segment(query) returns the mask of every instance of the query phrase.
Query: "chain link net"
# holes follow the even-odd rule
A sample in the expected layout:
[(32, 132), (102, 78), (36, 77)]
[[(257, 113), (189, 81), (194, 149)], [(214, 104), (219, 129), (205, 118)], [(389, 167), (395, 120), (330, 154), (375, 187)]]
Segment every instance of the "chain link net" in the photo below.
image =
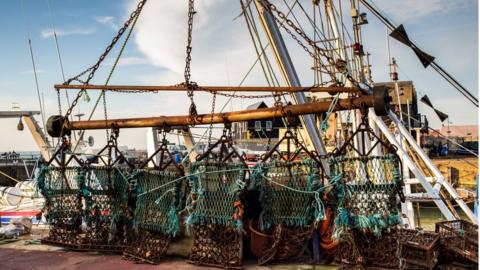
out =
[(132, 221), (132, 216), (128, 213), (126, 197), (128, 185), (119, 168), (105, 167), (91, 167), (87, 166), (62, 168), (44, 166), (40, 170), (37, 180), (39, 189), (46, 200), (44, 212), (51, 227), (49, 235), (44, 241), (81, 250), (101, 250), (118, 251), (126, 244), (125, 239), (129, 225)]
[(192, 200), (190, 203), (191, 208), (189, 217), (187, 219), (187, 225), (193, 225), (194, 231), (194, 243), (191, 250), (190, 259), (194, 264), (210, 265), (226, 267), (240, 267), (242, 260), (242, 229), (243, 205), (240, 200), (240, 196), (245, 186), (246, 168), (245, 163), (237, 162), (215, 162), (206, 160), (196, 162), (191, 165), (189, 178), (190, 196)]
[(257, 165), (253, 170), (252, 179), (254, 184), (253, 188), (258, 190), (260, 194), (259, 200), (262, 207), (262, 211), (259, 221), (259, 226), (261, 230), (265, 230), (269, 229), (273, 226), (282, 225), (297, 227), (308, 228), (317, 217), (322, 218), (324, 210), (318, 195), (321, 187), (320, 170), (318, 164), (312, 160), (308, 160), (300, 162), (288, 162), (275, 160), (270, 162)]
[(41, 167), (38, 174), (38, 187), (42, 195), (45, 199), (45, 204), (43, 210), (46, 219), (50, 226), (49, 234), (45, 240), (55, 242), (69, 244), (75, 244), (82, 220), (82, 204), (80, 194), (80, 190), (77, 178), (83, 177), (80, 168), (76, 167), (58, 168), (60, 167)]
[(192, 263), (199, 265), (222, 267), (226, 269), (237, 269), (241, 268), (242, 262), (242, 249), (243, 235), (233, 225), (207, 224), (202, 225), (198, 224), (193, 226), (194, 230), (194, 241), (189, 258)]
[(399, 161), (396, 155), (390, 154), (385, 156), (353, 157), (342, 157), (342, 156), (330, 159), (330, 162), (332, 178), (341, 178), (341, 182), (337, 185), (336, 194), (339, 203), (337, 211), (335, 238), (340, 238), (351, 229), (356, 228), (368, 233), (372, 233), (377, 236), (381, 236), (383, 230), (397, 226), (401, 220), (399, 214), (399, 201), (397, 195), (401, 189), (402, 181), (399, 168)]
[(216, 162), (200, 161), (191, 165), (190, 169), (189, 182), (190, 192), (193, 200), (192, 204), (193, 208), (186, 224), (199, 224), (203, 225), (210, 224), (235, 225), (239, 230), (242, 227), (241, 210), (240, 194), (245, 186), (246, 166), (242, 163), (220, 163)]
[(176, 180), (181, 176), (177, 172), (142, 169), (134, 172), (130, 178), (135, 178), (136, 188), (135, 229), (135, 236), (133, 242), (124, 252), (125, 257), (154, 264), (159, 263), (162, 258), (165, 254), (172, 238), (176, 236), (180, 230), (180, 222), (177, 212), (180, 205), (182, 196), (181, 191), (181, 186), (182, 182)]

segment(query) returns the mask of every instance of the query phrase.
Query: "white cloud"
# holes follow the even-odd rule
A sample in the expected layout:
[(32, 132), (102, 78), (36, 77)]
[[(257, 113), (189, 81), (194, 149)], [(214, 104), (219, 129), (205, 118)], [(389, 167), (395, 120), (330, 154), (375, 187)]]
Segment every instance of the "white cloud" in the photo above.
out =
[[(239, 82), (256, 58), (255, 52), (243, 18), (233, 20), (240, 12), (239, 2), (222, 0), (204, 0), (196, 3), (197, 13), (194, 20), (192, 64), (192, 80), (202, 85), (234, 85)], [(152, 64), (161, 68), (158, 72), (148, 72), (133, 79), (146, 84), (164, 84), (168, 85), (182, 82), (185, 57), (187, 13), (187, 2), (171, 0), (148, 2), (137, 24), (135, 32), (135, 41), (137, 48)], [(443, 14), (462, 9), (473, 0), (451, 4), (447, 0), (404, 1), (398, 2), (383, 0), (375, 0), (376, 4), (397, 20), (413, 19), (419, 22), (432, 21), (431, 14)], [(418, 90), (431, 94), (433, 98), (445, 95), (451, 98), (459, 98), (447, 83), (443, 81), (431, 69), (423, 69), (411, 51), (392, 41), (392, 56), (396, 57), (404, 70), (408, 71)], [(372, 54), (371, 61), (375, 79), (379, 81), (389, 80), (388, 71), (384, 27), (370, 15), (371, 22), (364, 30), (365, 46)], [(438, 57), (440, 62), (449, 60), (450, 54), (459, 58), (454, 63), (463, 63), (473, 57), (464, 57), (458, 51), (442, 46), (446, 43), (458, 44), (459, 38), (445, 38), (459, 33), (453, 29), (449, 29), (442, 36), (426, 33), (427, 42), (420, 40), (419, 44), (425, 46), (426, 51)], [(311, 69), (311, 60), (301, 48), (286, 34), (282, 31), (289, 52), (303, 85), (310, 85), (312, 76)], [(158, 100), (162, 105), (158, 112), (170, 115), (186, 113), (189, 102), (185, 95), (178, 93), (163, 93)], [(208, 113), (212, 96), (195, 94), (195, 100), (201, 113)], [(244, 85), (266, 85), (258, 64), (253, 73)], [(468, 77), (473, 73), (466, 73), (451, 63), (445, 66), (451, 73)], [(137, 1), (129, 0), (128, 14), (135, 6)], [(426, 27), (419, 24), (409, 30), (423, 31)], [(245, 100), (241, 101), (242, 108), (257, 100)], [(452, 119), (460, 119), (464, 115), (451, 112)], [(465, 117), (464, 122), (476, 121), (476, 116)], [(271, 64), (276, 68), (274, 58), (270, 57)], [(304, 19), (299, 17), (301, 24), (305, 26)], [(259, 26), (260, 35), (264, 37), (261, 26)], [(286, 10), (285, 6), (279, 5), (280, 10)], [(464, 114), (471, 114), (469, 107)], [(472, 51), (467, 47), (465, 55)], [(441, 20), (438, 27), (444, 27)], [(472, 33), (467, 29), (463, 29), (468, 34)], [(476, 44), (469, 40), (468, 44)], [(418, 36), (412, 34), (413, 39)], [(217, 104), (224, 104), (220, 100)], [(432, 116), (432, 123), (436, 122)], [(281, 75), (277, 78), (281, 81)]]
[[(205, 0), (196, 2), (196, 14), (194, 19), (192, 63), (192, 80), (202, 84), (215, 84), (219, 85), (227, 83), (226, 66), (228, 61), (230, 81), (237, 84), (255, 59), (253, 48), (244, 21), (240, 20), (233, 20), (241, 10), (237, 2), (224, 0)], [(148, 2), (137, 23), (135, 39), (138, 50), (154, 65), (169, 70), (169, 79), (173, 79), (170, 83), (177, 83), (183, 80), (183, 72), (185, 64), (187, 30), (187, 2), (174, 0)], [(136, 1), (132, 1), (129, 7), (129, 12), (136, 5)]]
[(115, 22), (115, 18), (112, 16), (96, 16), (95, 19), (98, 23), (108, 26), (113, 29), (116, 30), (118, 29), (118, 25)]
[(149, 64), (149, 60), (147, 58), (139, 57), (121, 57), (118, 64), (119, 66), (123, 66), (138, 65)]
[[(56, 29), (56, 32), (57, 36), (81, 35), (88, 35), (92, 34), (96, 32), (96, 29), (92, 27), (88, 28), (77, 27), (79, 28), (63, 29)], [(41, 34), (42, 38), (48, 38), (53, 37), (54, 33), (53, 29), (52, 28), (48, 28), (43, 30), (42, 29)]]

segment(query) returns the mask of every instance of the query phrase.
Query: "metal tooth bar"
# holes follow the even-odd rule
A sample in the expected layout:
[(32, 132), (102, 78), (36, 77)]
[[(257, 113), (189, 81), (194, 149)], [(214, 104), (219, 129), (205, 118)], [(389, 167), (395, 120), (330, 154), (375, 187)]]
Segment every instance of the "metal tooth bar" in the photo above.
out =
[(135, 261), (145, 262), (151, 264), (158, 264), (164, 256), (169, 246), (171, 240), (171, 236), (160, 234), (153, 234), (148, 231), (142, 230), (136, 235), (134, 242), (124, 251), (124, 258)]
[(235, 228), (221, 225), (195, 225), (194, 241), (188, 262), (193, 264), (211, 266), (222, 267), (230, 269), (241, 269), (243, 253), (242, 252), (242, 234), (235, 230)]
[[(351, 87), (338, 87), (334, 86), (330, 87), (320, 87), (316, 86), (308, 87), (275, 87), (253, 86), (198, 86), (192, 91), (202, 91), (215, 92), (219, 91), (224, 92), (316, 92), (339, 93), (361, 93), (358, 89)], [(57, 84), (53, 87), (57, 89), (74, 90), (72, 89), (99, 90), (119, 91), (132, 92), (146, 92), (169, 91), (188, 91), (187, 87), (183, 85), (157, 86), (124, 85), (69, 85)]]

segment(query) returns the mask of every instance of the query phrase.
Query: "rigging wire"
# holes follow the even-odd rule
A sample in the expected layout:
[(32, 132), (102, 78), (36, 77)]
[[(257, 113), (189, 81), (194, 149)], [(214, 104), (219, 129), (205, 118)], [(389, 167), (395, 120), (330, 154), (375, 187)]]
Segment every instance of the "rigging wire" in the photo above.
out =
[[(61, 73), (62, 79), (63, 81), (67, 81), (66, 80), (63, 63), (61, 55), (60, 48), (56, 31), (56, 27), (55, 26), (53, 13), (51, 5), (51, 0), (46, 0), (47, 6), (48, 7), (50, 20), (53, 32), (53, 35), (56, 49), (57, 57)], [(58, 103), (58, 107), (60, 115), (62, 115), (62, 110), (61, 99), (60, 94), (58, 89), (57, 91)], [(69, 95), (67, 91), (65, 91), (65, 95), (68, 107), (70, 107), (70, 102)], [(58, 138), (57, 145), (56, 144), (57, 148), (59, 146), (61, 142), (61, 138)], [(76, 133), (73, 133), (74, 138), (76, 141)], [(70, 119), (73, 119), (73, 116), (70, 116)]]
[[(137, 21), (139, 17), (140, 13), (137, 13), (135, 18), (131, 25), (127, 35), (114, 62), (110, 70), (107, 78), (105, 82), (105, 86), (106, 84), (107, 86), (111, 79), (120, 59), (128, 42), (130, 38)], [(103, 99), (104, 106), (105, 122), (107, 119), (106, 101), (105, 96), (106, 92), (104, 89), (97, 98), (97, 99), (89, 115), (88, 120), (89, 121), (90, 121), (101, 99)], [(75, 151), (83, 137), (86, 130), (82, 130), (79, 136), (79, 139), (76, 144), (73, 151)], [(106, 130), (107, 134), (107, 142), (109, 138), (109, 136), (108, 129)]]
[[(430, 64), (434, 70), (438, 73), (468, 100), (472, 103), (478, 108), (478, 98), (476, 97), (467, 89), (459, 82), (439, 65), (433, 59)], [(396, 28), (387, 17), (383, 16), (384, 12), (380, 13), (378, 8), (376, 8), (366, 0), (360, 0), (361, 3), (371, 12), (384, 24), (392, 31)], [(419, 48), (410, 39), (410, 43), (413, 48)], [(369, 1), (373, 3), (372, 0)]]
[[(56, 27), (55, 26), (53, 13), (51, 5), (51, 0), (46, 0), (49, 12), (53, 33), (58, 60), (63, 81), (66, 81), (62, 57), (61, 56), (60, 48), (56, 31)], [(70, 106), (70, 102), (68, 93), (69, 92), (65, 91), (66, 101), (67, 99), (67, 105)]]
[(40, 109), (41, 112), (42, 124), (44, 132), (46, 130), (45, 126), (46, 122), (45, 119), (45, 112), (43, 104), (42, 104), (40, 91), (37, 72), (34, 55), (33, 48), (30, 31), (30, 25), (25, 13), (24, 1), (22, 0), (21, 2), (21, 6), (22, 12), (26, 25), (27, 36), (30, 55), (33, 70), (35, 82), (37, 96)]
[[(272, 83), (272, 86), (279, 86), (280, 84), (278, 79), (274, 71), (270, 61), (267, 54), (266, 53), (262, 53), (263, 58), (264, 56), (264, 60), (266, 63), (267, 69), (269, 73), (270, 79)], [(253, 12), (250, 5), (248, 8), (250, 15), (250, 21), (254, 30), (255, 35), (259, 42), (260, 46), (260, 47), (264, 47), (259, 34), (254, 18)]]
[[(315, 25), (312, 20), (308, 15), (308, 14), (303, 7), (301, 3), (297, 0), (295, 0), (295, 1), (291, 8), (291, 12), (290, 12), (286, 14), (287, 19), (290, 14), (290, 13), (294, 20), (297, 24), (299, 28), (300, 29), (304, 32), (305, 32), (302, 26), (297, 17), (293, 12), (293, 8), (297, 5), (303, 11), (307, 18), (309, 22), (314, 28), (315, 31)], [(317, 49), (316, 51), (314, 47), (314, 54), (317, 56), (317, 60), (319, 63), (318, 70), (320, 73), (323, 67), (326, 71), (325, 74), (329, 74), (328, 70), (326, 69), (326, 65), (322, 63), (318, 50)], [(283, 2), (287, 7), (288, 9), (288, 4), (286, 0), (283, 0)], [(330, 45), (327, 41), (326, 44)], [(282, 26), (284, 22), (282, 22), (281, 25)], [(314, 33), (315, 34), (316, 30)]]
[[(260, 56), (258, 56), (247, 72), (243, 77), (239, 83), (238, 86), (242, 86), (253, 70), (257, 63), (261, 60), (261, 56), (265, 56), (267, 60), (267, 63), (269, 63), (268, 57), (266, 55), (266, 50), (269, 46), (268, 42), (262, 49)], [(196, 143), (194, 145), (187, 155), (185, 156), (181, 162), (183, 165), (188, 159), (188, 157), (191, 152), (195, 149), (196, 145), (198, 145), (200, 141), (204, 139), (207, 134), (208, 130), (206, 127), (205, 130), (199, 141)], [(224, 110), (232, 100), (235, 96), (236, 90), (232, 95), (228, 96), (228, 100), (224, 103), (219, 112), (223, 112)], [(245, 15), (247, 9), (253, 1), (254, 0), (251, 0), (246, 3), (245, 8), (242, 8), (242, 13), (239, 15)], [(273, 71), (273, 75), (275, 79), (275, 83), (276, 82), (278, 86), (279, 84), (277, 77)], [(287, 15), (291, 13), (293, 8), (289, 8)], [(286, 100), (285, 95), (282, 95), (283, 98), (286, 103)], [(249, 13), (252, 15), (250, 15), (253, 19), (253, 13)], [(255, 6), (258, 13), (259, 11), (255, 4)], [(269, 65), (271, 69), (272, 68), (270, 63)], [(284, 23), (284, 20), (281, 22)]]

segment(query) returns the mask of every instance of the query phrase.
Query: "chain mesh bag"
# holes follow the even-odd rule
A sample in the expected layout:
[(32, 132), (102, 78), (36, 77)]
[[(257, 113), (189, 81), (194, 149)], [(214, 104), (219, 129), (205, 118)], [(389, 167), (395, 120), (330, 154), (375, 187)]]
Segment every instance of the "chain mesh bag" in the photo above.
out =
[[(130, 246), (125, 250), (124, 255), (127, 259), (154, 264), (158, 264), (167, 251), (172, 238), (178, 235), (180, 231), (180, 223), (178, 215), (178, 210), (183, 204), (181, 203), (183, 196), (182, 190), (183, 168), (175, 163), (173, 157), (167, 148), (166, 139), (159, 148), (141, 167), (145, 167), (150, 161), (155, 165), (151, 168), (145, 169), (138, 169), (132, 174), (131, 178), (135, 183), (133, 187), (136, 191), (135, 222), (135, 236)], [(155, 164), (153, 157), (157, 156), (158, 154), (161, 158), (160, 164)]]
[[(252, 176), (253, 182), (252, 188), (259, 191), (259, 200), (262, 210), (258, 222), (259, 233), (253, 229), (252, 234), (266, 233), (271, 235), (270, 240), (259, 244), (252, 238), (256, 248), (262, 250), (256, 253), (260, 256), (259, 263), (262, 264), (272, 260), (288, 260), (299, 256), (305, 248), (313, 232), (313, 222), (324, 218), (324, 208), (320, 196), (322, 188), (322, 180), (325, 176), (323, 168), (318, 156), (306, 149), (298, 140), (295, 134), (288, 130), (280, 141), (275, 145), (271, 151), (264, 156), (262, 162), (256, 165)], [(285, 141), (287, 145), (287, 154), (281, 153), (279, 147)], [(295, 146), (295, 151), (290, 151), (293, 142)], [(277, 158), (272, 158), (276, 154)], [(301, 154), (306, 156), (302, 158)]]
[[(195, 264), (217, 266), (229, 268), (240, 267), (242, 262), (242, 226), (243, 205), (240, 199), (240, 195), (245, 186), (245, 179), (248, 168), (243, 159), (232, 146), (231, 139), (224, 135), (202, 155), (197, 157), (197, 161), (190, 166), (189, 178), (190, 194), (187, 203), (191, 210), (186, 225), (193, 225), (194, 233), (194, 241), (190, 255), (190, 261)], [(215, 148), (220, 150), (217, 152), (213, 152)]]
[(121, 251), (126, 244), (126, 229), (129, 223), (127, 201), (128, 180), (126, 179), (127, 169), (123, 167), (99, 166), (85, 166), (85, 178), (81, 180), (82, 195), (85, 205), (84, 212), (84, 219), (86, 227), (84, 236), (82, 240), (82, 249), (89, 250)]
[[(329, 161), (330, 163), (331, 182), (336, 201), (336, 208), (335, 226), (333, 237), (340, 241), (340, 250), (346, 246), (355, 249), (362, 260), (372, 260), (370, 252), (362, 247), (363, 239), (368, 239), (371, 243), (375, 239), (382, 241), (383, 237), (388, 238), (389, 232), (396, 229), (401, 221), (399, 210), (400, 201), (404, 201), (403, 190), (403, 181), (400, 171), (401, 166), (399, 158), (395, 154), (396, 148), (379, 138), (368, 126), (365, 115), (358, 128), (340, 149), (336, 149)], [(353, 140), (358, 136), (362, 144), (361, 150), (354, 145)], [(370, 155), (377, 146), (383, 155), (378, 156)], [(365, 140), (371, 140), (371, 147), (367, 149)], [(379, 250), (375, 254), (383, 252)]]
[(84, 171), (81, 170), (80, 167), (63, 167), (42, 166), (37, 176), (38, 187), (45, 200), (45, 206), (42, 210), (50, 227), (48, 236), (42, 240), (42, 242), (65, 246), (73, 246), (77, 245), (80, 232), (80, 228), (82, 221), (82, 206), (79, 185), (79, 178), (83, 178)]
[(82, 216), (83, 211), (80, 185), (81, 179), (84, 177), (85, 173), (81, 168), (83, 161), (70, 151), (70, 144), (68, 140), (64, 138), (60, 146), (45, 165), (41, 166), (37, 178), (37, 186), (40, 192), (45, 199), (45, 203), (42, 211), (49, 225), (49, 235), (42, 240), (42, 242), (71, 248), (78, 247), (80, 232), (81, 234)]

